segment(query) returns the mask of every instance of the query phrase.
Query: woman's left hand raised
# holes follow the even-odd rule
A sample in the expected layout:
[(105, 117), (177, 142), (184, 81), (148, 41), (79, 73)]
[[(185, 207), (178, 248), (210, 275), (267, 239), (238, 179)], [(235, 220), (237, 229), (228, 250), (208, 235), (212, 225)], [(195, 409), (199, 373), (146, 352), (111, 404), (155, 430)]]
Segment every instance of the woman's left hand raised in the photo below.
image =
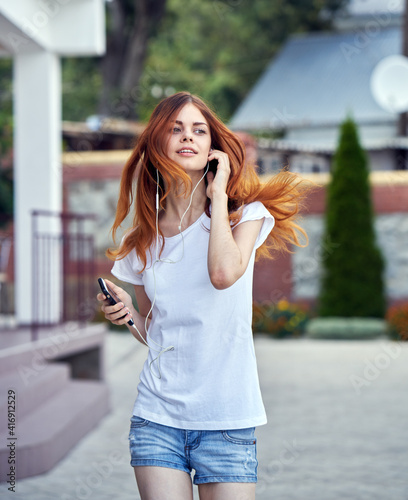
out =
[(206, 194), (212, 201), (214, 196), (221, 194), (226, 194), (227, 186), (229, 180), (230, 172), (230, 163), (228, 155), (224, 152), (218, 150), (214, 150), (209, 153), (208, 157), (208, 161), (217, 160), (218, 162), (216, 173), (209, 171), (207, 175), (207, 180), (208, 184)]

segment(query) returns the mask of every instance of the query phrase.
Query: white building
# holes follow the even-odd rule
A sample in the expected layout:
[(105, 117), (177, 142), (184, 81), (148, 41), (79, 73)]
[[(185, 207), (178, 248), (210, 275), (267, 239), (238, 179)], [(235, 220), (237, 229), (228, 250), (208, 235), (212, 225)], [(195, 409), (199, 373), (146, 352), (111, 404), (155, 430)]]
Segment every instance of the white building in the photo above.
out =
[[(59, 212), (62, 208), (61, 133), (61, 83), (60, 56), (91, 56), (104, 54), (105, 48), (105, 19), (104, 0), (16, 0), (0, 0), (0, 57), (13, 58), (14, 72), (13, 88), (14, 92), (14, 136), (15, 224), (15, 299), (17, 320), (19, 324), (30, 324), (32, 319), (31, 293), (32, 287), (32, 267), (31, 210), (47, 210)], [(55, 289), (59, 287), (59, 272), (51, 273)], [(59, 317), (57, 302), (54, 306), (55, 317)], [(49, 224), (44, 230), (55, 231), (55, 227)]]

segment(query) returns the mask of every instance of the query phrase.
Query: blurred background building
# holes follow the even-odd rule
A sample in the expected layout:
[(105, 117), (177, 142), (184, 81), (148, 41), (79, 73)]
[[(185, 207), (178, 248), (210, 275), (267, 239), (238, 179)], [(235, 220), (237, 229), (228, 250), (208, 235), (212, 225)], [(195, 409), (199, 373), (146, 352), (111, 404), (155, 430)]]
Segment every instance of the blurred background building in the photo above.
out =
[(403, 13), (401, 4), (386, 2), (367, 2), (351, 2), (349, 16), (343, 14), (336, 19), (333, 31), (328, 33), (309, 33), (291, 36), (278, 55), (272, 60), (259, 80), (249, 93), (232, 117), (230, 124), (233, 129), (250, 131), (259, 135), (270, 135), (259, 140), (259, 159), (262, 172), (276, 172), (282, 165), (289, 164), (292, 171), (304, 173), (329, 172), (332, 157), (337, 146), (339, 127), (347, 115), (351, 116), (358, 126), (362, 144), (369, 156), (371, 170), (388, 170), (405, 169), (403, 152), (408, 149), (408, 138), (398, 131), (399, 114), (389, 112), (381, 108), (370, 91), (370, 79), (377, 64), (388, 56), (401, 53), (403, 45)]

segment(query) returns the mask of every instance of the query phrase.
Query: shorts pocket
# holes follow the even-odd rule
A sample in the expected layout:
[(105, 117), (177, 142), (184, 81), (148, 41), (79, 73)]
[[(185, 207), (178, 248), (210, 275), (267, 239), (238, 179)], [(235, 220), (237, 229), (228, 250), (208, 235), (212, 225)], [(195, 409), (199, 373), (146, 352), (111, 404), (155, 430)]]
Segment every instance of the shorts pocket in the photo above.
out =
[(149, 424), (150, 422), (150, 421), (137, 416), (134, 416), (134, 414), (131, 418), (131, 426), (130, 424), (131, 429), (133, 429), (143, 427)]
[(235, 429), (222, 431), (222, 434), (225, 440), (232, 443), (243, 445), (256, 445), (256, 439), (254, 435), (255, 431), (254, 427), (250, 428), (240, 429)]

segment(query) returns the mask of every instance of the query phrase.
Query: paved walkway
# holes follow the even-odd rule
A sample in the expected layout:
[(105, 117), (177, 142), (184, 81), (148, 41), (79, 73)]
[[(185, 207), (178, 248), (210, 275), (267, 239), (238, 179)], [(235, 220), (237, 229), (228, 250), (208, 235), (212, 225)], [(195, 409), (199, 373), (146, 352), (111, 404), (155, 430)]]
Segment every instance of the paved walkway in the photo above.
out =
[[(276, 341), (258, 336), (256, 343), (260, 379), (269, 422), (258, 429), (259, 481), (256, 500), (408, 500), (408, 343), (394, 343), (384, 340), (362, 342), (301, 340)], [(108, 377), (112, 395), (112, 412), (50, 472), (41, 476), (18, 481), (16, 494), (8, 492), (5, 484), (0, 485), (0, 498), (14, 500), (139, 500), (132, 469), (129, 464), (127, 444), (128, 422), (133, 403), (139, 371), (146, 354), (145, 348), (125, 334), (110, 334), (107, 341), (108, 363)]]

